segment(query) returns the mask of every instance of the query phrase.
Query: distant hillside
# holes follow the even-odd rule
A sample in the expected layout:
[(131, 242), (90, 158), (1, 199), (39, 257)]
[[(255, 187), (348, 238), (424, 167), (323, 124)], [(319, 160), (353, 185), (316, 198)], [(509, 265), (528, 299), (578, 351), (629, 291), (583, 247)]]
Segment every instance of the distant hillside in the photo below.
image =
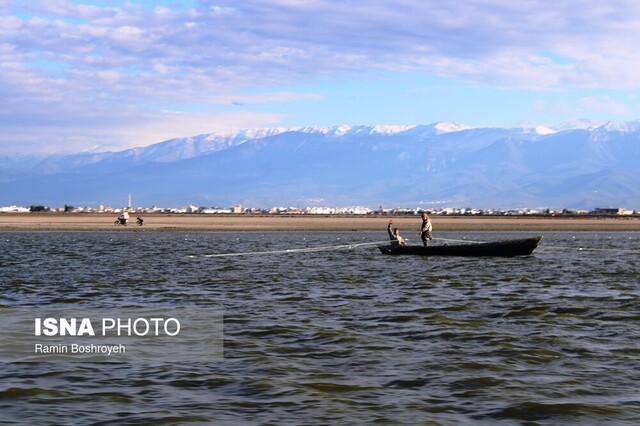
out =
[(640, 207), (640, 122), (608, 123), (598, 126), (580, 121), (552, 127), (478, 128), (452, 123), (436, 123), (418, 126), (341, 126), (326, 128), (261, 129), (230, 134), (211, 134), (170, 140), (149, 146), (117, 152), (89, 153), (50, 157), (38, 163), (6, 159), (0, 162), (0, 205), (124, 205), (128, 194), (132, 194), (136, 205), (180, 206), (190, 203), (201, 206), (242, 204), (246, 206), (268, 206), (359, 205), (375, 206), (508, 208), (513, 207), (588, 208), (605, 206)]

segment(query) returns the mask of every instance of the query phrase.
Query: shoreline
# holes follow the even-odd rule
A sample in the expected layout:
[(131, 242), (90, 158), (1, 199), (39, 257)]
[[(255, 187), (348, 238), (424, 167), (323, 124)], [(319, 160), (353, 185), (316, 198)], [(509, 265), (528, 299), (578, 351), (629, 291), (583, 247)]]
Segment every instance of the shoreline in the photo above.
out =
[[(142, 227), (135, 224), (135, 213), (131, 218), (128, 227), (115, 225), (116, 214), (84, 213), (1, 213), (0, 218), (0, 232), (65, 231), (155, 232), (190, 231), (190, 232), (255, 231), (385, 231), (389, 220), (393, 220), (395, 226), (405, 233), (419, 230), (421, 221), (419, 216), (404, 216), (312, 215), (254, 215), (150, 214), (144, 215), (145, 223)], [(555, 217), (501, 216), (492, 217), (482, 216), (441, 216), (431, 215), (435, 232), (456, 231), (554, 231), (633, 232), (640, 231), (640, 217)]]

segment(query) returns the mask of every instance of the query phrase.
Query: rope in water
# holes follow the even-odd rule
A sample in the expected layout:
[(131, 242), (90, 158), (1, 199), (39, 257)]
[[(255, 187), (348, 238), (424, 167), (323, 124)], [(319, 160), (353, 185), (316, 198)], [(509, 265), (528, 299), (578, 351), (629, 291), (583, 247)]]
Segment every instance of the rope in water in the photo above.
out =
[[(387, 243), (389, 243), (389, 240), (385, 240), (381, 241), (378, 241), (359, 243), (328, 246), (311, 247), (294, 249), (287, 249), (264, 251), (240, 252), (231, 253), (209, 254), (202, 255), (202, 257), (212, 258), (215, 257), (233, 257), (255, 255), (283, 254), (292, 253), (301, 253), (316, 252), (334, 250), (346, 250), (373, 245), (377, 245)], [(194, 258), (199, 256), (193, 255), (189, 255), (190, 258)]]

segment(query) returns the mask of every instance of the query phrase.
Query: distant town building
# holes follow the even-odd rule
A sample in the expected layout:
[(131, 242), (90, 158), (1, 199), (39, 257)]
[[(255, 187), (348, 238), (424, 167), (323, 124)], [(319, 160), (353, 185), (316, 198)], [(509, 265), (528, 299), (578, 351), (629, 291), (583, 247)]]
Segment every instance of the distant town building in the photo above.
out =
[(620, 212), (624, 210), (623, 209), (617, 208), (596, 208), (595, 210), (594, 208), (594, 213), (600, 215), (617, 215), (622, 213)]
[(322, 215), (339, 214), (343, 214), (347, 215), (351, 214), (360, 215), (372, 214), (374, 212), (371, 208), (359, 206), (352, 206), (350, 207), (308, 207), (303, 210), (303, 214), (317, 214)]
[(10, 206), (6, 207), (0, 207), (0, 212), (3, 213), (29, 213), (30, 209), (28, 208), (16, 206)]
[(230, 214), (234, 211), (230, 208), (203, 208), (205, 209), (200, 209), (199, 212), (205, 214)]

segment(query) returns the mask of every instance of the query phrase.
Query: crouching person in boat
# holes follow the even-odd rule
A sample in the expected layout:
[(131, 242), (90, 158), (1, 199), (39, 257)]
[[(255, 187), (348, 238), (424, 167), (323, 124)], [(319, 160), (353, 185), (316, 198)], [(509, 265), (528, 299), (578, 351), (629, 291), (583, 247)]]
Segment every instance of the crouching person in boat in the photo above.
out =
[(427, 213), (422, 213), (422, 224), (421, 229), (419, 235), (422, 240), (425, 247), (428, 245), (428, 241), (432, 240), (432, 234), (431, 236), (432, 229), (432, 225), (429, 217)]
[(390, 219), (387, 230), (392, 245), (398, 245), (405, 246), (406, 244), (406, 240), (402, 237), (400, 235), (399, 229), (394, 227), (392, 231), (392, 225), (393, 221), (391, 220)]

